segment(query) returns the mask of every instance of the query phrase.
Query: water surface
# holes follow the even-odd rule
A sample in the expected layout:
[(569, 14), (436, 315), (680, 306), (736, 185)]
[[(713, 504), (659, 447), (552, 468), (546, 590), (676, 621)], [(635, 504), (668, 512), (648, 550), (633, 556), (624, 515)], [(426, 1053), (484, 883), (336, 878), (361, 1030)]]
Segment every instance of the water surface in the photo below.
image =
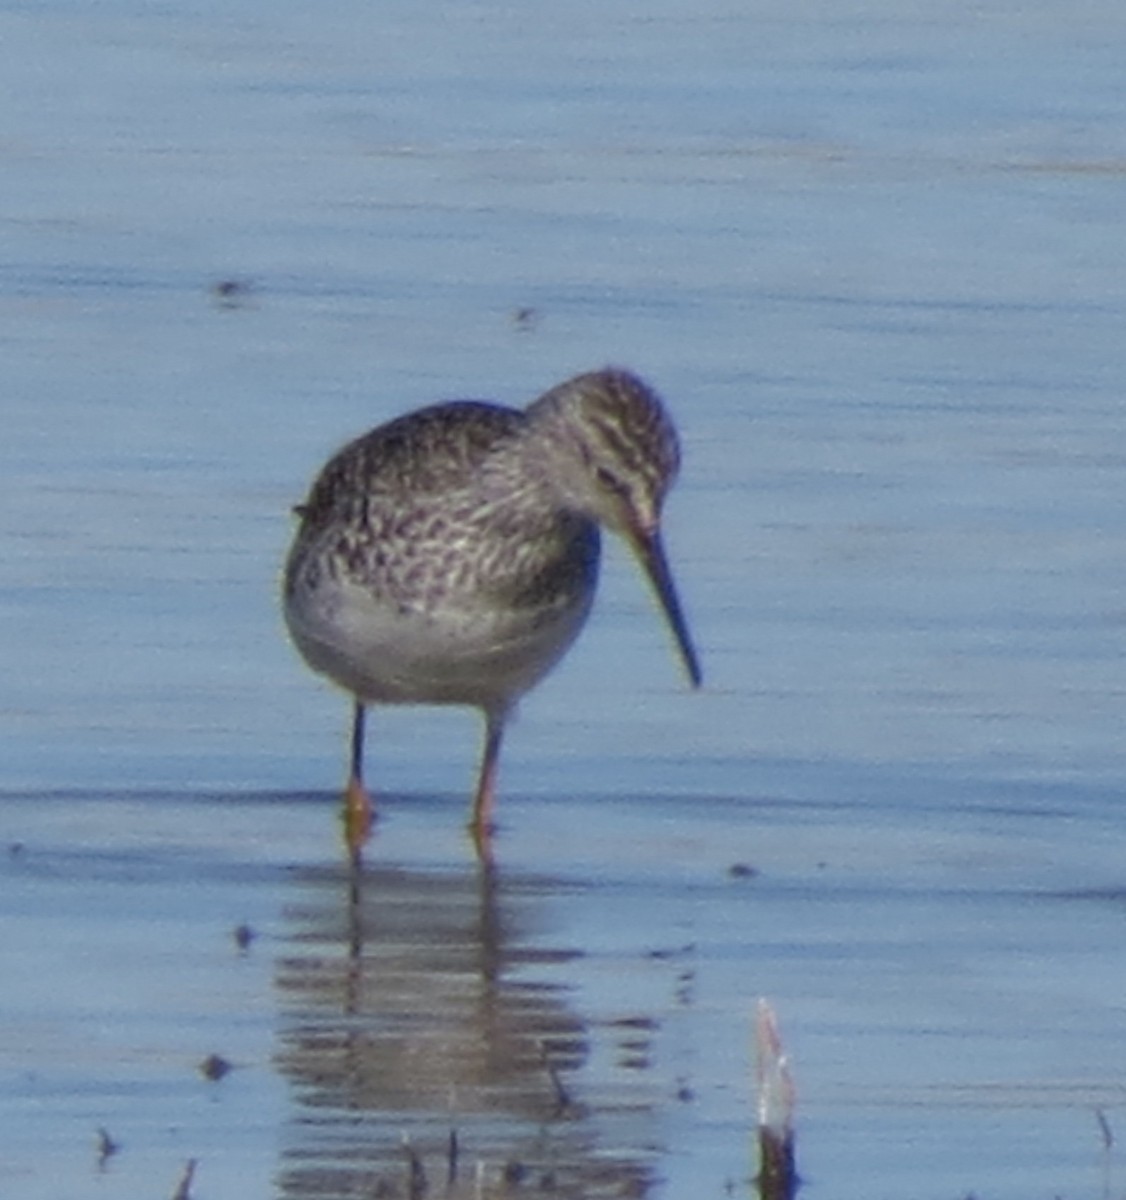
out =
[[(326, 1196), (407, 1185), (405, 1135), (439, 1188), (451, 1126), (464, 1140), (459, 1187), (499, 1186), (512, 1162), (565, 1194), (725, 1195), (751, 1192), (751, 1019), (760, 994), (774, 1002), (794, 1062), (804, 1194), (876, 1198), (1100, 1196), (1121, 1190), (1098, 1117), (1123, 1125), (1122, 641), (1126, 615), (1122, 428), (1126, 19), (1109, 3), (1013, 5), (573, 5), (552, 14), (500, 5), (154, 5), (49, 2), (2, 12), (0, 327), (5, 373), (0, 468), (0, 761), (3, 953), (0, 1183), (11, 1196), (171, 1194), (191, 1157), (198, 1195)], [(461, 832), (479, 732), (470, 713), (376, 713), (370, 757), (387, 816), (360, 878), (348, 873), (335, 824), (347, 706), (303, 670), (281, 632), (275, 584), (293, 505), (327, 452), (376, 422), (433, 399), (475, 395), (520, 405), (557, 380), (608, 361), (634, 366), (665, 393), (685, 436), (685, 474), (668, 507), (668, 544), (704, 660), (707, 688), (688, 695), (645, 591), (623, 554), (611, 555), (592, 625), (560, 671), (526, 702), (506, 748), (495, 875), (482, 875)], [(221, 1081), (198, 1072), (209, 1053), (235, 1064)], [(99, 1168), (99, 1126), (122, 1146)]]

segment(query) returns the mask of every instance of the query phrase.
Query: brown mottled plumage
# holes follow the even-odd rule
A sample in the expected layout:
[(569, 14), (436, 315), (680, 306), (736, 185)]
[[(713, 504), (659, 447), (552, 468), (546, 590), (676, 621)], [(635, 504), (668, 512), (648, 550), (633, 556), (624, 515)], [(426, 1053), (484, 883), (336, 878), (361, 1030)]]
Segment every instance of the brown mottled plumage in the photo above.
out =
[(662, 502), (679, 469), (679, 449), (674, 427), (656, 394), (631, 372), (609, 369), (574, 378), (544, 394), (523, 412), (473, 400), (440, 404), (398, 418), (353, 441), (330, 459), (296, 511), (301, 521), (285, 568), (284, 609), (292, 639), (308, 664), (354, 694), (353, 763), (348, 789), (349, 841), (356, 847), (366, 835), (372, 812), (362, 781), (363, 717), (367, 703), (466, 704), (484, 710), (486, 739), (471, 825), (482, 849), (489, 833), (498, 757), (506, 719), (516, 701), (550, 671), (576, 638), (589, 612), (597, 581), (601, 524), (624, 536), (645, 569), (669, 623), (693, 686), (700, 682), (699, 666), (659, 538)]

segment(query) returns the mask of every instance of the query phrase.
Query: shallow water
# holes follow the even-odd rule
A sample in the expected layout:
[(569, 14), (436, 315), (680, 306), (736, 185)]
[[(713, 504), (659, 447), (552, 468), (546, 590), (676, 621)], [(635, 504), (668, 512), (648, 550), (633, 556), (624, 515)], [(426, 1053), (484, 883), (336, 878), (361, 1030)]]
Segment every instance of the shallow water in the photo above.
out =
[[(5, 822), (24, 836), (9, 850), (2, 874), (6, 959), (2, 1174), (13, 1195), (151, 1194), (156, 1179), (170, 1196), (185, 1160), (196, 1157), (199, 1194), (323, 1197), (405, 1192), (407, 1137), (435, 1187), (445, 1179), (448, 1131), (458, 1132), (461, 1187), (495, 1189), (511, 1163), (525, 1167), (527, 1184), (569, 1195), (751, 1195), (751, 1013), (760, 994), (777, 1006), (798, 1081), (799, 1160), (812, 1195), (1102, 1195), (1101, 1109), (1113, 1129), (1126, 1097), (1117, 1056), (1125, 967), (1106, 949), (1122, 942), (1121, 840), (1111, 796), (1078, 797), (1069, 789), (1016, 810), (969, 795), (951, 803), (873, 794), (867, 804), (696, 796), (692, 800), (631, 796), (512, 800), (496, 869), (476, 869), (462, 834), (458, 799), (402, 796), (357, 874), (337, 852), (327, 795), (8, 793)], [(122, 1148), (99, 1168), (94, 1136), (102, 1127)], [(199, 1067), (213, 1053), (233, 1064), (229, 1076), (210, 1082)], [(234, 935), (241, 925), (253, 935), (241, 950)]]
[[(407, 1187), (406, 1135), (440, 1191), (450, 1127), (461, 1139), (459, 1187), (496, 1188), (507, 1163), (528, 1168), (521, 1187), (588, 1195), (710, 1196), (753, 1191), (751, 1018), (759, 995), (774, 1003), (794, 1065), (803, 1196), (927, 1198), (1121, 1195), (1123, 1166), (1103, 1137), (1124, 1123), (1122, 632), (1126, 629), (1122, 419), (1126, 18), (1111, 4), (963, 5), (574, 5), (550, 14), (492, 4), (275, 6), (47, 3), (0, 13), (3, 438), (0, 442), (0, 839), (1, 992), (0, 1185), (6, 1196), (171, 1195), (191, 1157), (196, 1195), (331, 1197)], [(612, 360), (636, 367), (665, 393), (685, 435), (685, 474), (668, 507), (668, 545), (705, 664), (706, 690), (688, 695), (646, 593), (622, 554), (611, 555), (592, 625), (557, 674), (527, 701), (505, 751), (495, 874), (481, 873), (462, 831), (479, 730), (472, 715), (418, 710), (374, 714), (370, 760), (387, 814), (359, 877), (340, 852), (334, 793), (343, 769), (346, 704), (303, 671), (280, 631), (275, 582), (295, 503), (326, 452), (373, 423), (432, 399), (471, 394), (519, 404), (568, 374)], [(215, 1082), (197, 1070), (210, 1053), (235, 1065)], [(100, 1126), (122, 1147), (99, 1167)]]

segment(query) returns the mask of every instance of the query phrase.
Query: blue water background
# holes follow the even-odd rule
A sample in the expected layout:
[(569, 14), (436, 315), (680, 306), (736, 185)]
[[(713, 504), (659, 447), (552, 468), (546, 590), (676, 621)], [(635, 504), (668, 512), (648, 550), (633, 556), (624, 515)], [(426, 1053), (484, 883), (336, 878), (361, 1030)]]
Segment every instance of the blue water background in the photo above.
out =
[[(433, 399), (475, 395), (520, 405), (569, 374), (611, 361), (639, 369), (666, 395), (684, 434), (684, 475), (667, 508), (668, 544), (705, 666), (706, 690), (689, 695), (632, 563), (613, 553), (591, 627), (564, 665), (524, 706), (505, 753), (499, 857), (513, 880), (540, 871), (538, 939), (583, 955), (559, 972), (587, 1016), (645, 1008), (662, 1028), (662, 1052), (633, 1080), (667, 1098), (690, 1076), (693, 1102), (652, 1103), (657, 1195), (716, 1195), (751, 1172), (750, 1020), (758, 995), (770, 996), (792, 1045), (809, 1197), (1102, 1196), (1107, 1157), (1095, 1112), (1121, 1126), (1126, 1074), (1123, 661), (1126, 632), (1126, 223), (1126, 11), (1111, 3), (658, 3), (488, 4), (44, 3), (0, 9), (0, 416), (0, 784), (4, 838), (18, 845), (0, 887), (11, 1042), (4, 1055), (2, 1180), (14, 1196), (91, 1187), (90, 1131), (112, 1118), (164, 1113), (97, 1186), (139, 1196), (196, 1154), (214, 1195), (269, 1195), (294, 1098), (277, 1073), (271, 950), (231, 966), (225, 931), (244, 912), (286, 941), (296, 865), (333, 861), (346, 715), (343, 699), (306, 673), (283, 638), (275, 588), (295, 504), (324, 455), (370, 425)], [(479, 735), (472, 713), (380, 712), (372, 722), (372, 771), (390, 814), (380, 851), (411, 870), (473, 871), (460, 828)], [(241, 1020), (248, 1102), (219, 1110), (190, 1067)], [(637, 964), (689, 946), (692, 1002)], [(105, 1053), (88, 1057), (91, 1025), (108, 1031)]]

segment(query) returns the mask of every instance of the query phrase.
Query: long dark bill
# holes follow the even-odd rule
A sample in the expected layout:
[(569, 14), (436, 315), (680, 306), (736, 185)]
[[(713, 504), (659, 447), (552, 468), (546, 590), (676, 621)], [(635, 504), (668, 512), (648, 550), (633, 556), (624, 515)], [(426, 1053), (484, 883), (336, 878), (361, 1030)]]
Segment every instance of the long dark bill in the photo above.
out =
[(659, 528), (652, 531), (634, 531), (629, 540), (653, 588), (673, 635), (688, 677), (693, 687), (700, 687), (702, 674), (697, 655), (679, 599), (664, 549)]

